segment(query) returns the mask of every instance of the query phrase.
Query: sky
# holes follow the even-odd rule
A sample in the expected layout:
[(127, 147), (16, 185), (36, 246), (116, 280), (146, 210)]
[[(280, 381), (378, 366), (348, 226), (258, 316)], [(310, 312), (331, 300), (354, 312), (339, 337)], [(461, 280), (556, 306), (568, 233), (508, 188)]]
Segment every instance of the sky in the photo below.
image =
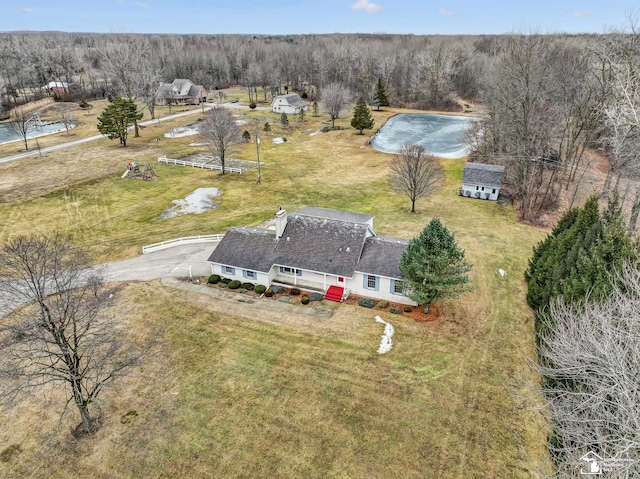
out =
[(216, 34), (221, 33), (267, 34), (347, 33), (452, 34), (498, 34), (511, 32), (568, 33), (601, 33), (628, 25), (628, 15), (639, 12), (637, 0), (394, 0), (133, 0), (4, 0), (0, 18), (0, 31), (63, 31), (67, 32)]

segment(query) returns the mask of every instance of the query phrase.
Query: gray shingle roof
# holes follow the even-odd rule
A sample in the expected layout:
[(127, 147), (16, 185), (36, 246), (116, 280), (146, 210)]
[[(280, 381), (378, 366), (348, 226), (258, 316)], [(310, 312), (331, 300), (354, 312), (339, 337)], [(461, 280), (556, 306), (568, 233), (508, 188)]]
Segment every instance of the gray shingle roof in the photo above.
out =
[(366, 241), (360, 260), (355, 269), (357, 271), (362, 273), (393, 278), (398, 278), (402, 277), (399, 267), (400, 257), (408, 245), (407, 241), (392, 238), (378, 237), (368, 237)]
[(241, 228), (231, 228), (225, 235), (208, 260), (210, 262), (218, 263), (253, 271), (265, 272), (269, 272), (274, 262), (275, 231), (262, 228), (239, 227)]
[(293, 267), (347, 277), (352, 277), (354, 269), (362, 251), (369, 230), (368, 225), (361, 223), (354, 223), (294, 213), (288, 216), (287, 223), (282, 236), (277, 242), (275, 250), (275, 264)]
[(369, 215), (345, 211), (316, 207), (305, 207), (297, 212), (296, 214), (301, 215), (310, 216), (354, 223), (367, 223), (374, 218), (370, 215)]
[(465, 163), (464, 168), (462, 183), (482, 186), (496, 188), (501, 186), (505, 167), (500, 165), (493, 165), (477, 163)]
[(293, 107), (300, 108), (304, 107), (308, 105), (308, 102), (304, 101), (298, 94), (289, 94), (285, 95), (277, 96), (274, 100), (277, 98), (284, 98), (289, 105)]

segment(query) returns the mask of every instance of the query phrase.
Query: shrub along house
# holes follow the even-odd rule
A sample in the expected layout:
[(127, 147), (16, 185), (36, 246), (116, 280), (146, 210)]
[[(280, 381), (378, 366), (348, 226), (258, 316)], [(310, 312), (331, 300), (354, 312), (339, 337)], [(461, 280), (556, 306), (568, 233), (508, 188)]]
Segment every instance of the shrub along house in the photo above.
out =
[(286, 95), (280, 95), (273, 98), (272, 105), (272, 112), (277, 113), (295, 114), (299, 114), (301, 110), (308, 110), (309, 104), (305, 101), (297, 94), (288, 94)]
[(462, 184), (462, 188), (457, 191), (461, 196), (491, 200), (497, 200), (504, 175), (505, 166), (476, 163), (471, 163), (467, 162), (464, 166)]
[(176, 79), (171, 83), (161, 83), (156, 93), (156, 105), (196, 105), (207, 102), (208, 91), (203, 86), (193, 84), (189, 79)]
[(324, 292), (326, 299), (341, 301), (352, 293), (377, 299), (412, 305), (417, 304), (405, 295), (405, 288), (399, 268), (399, 260), (407, 245), (408, 241), (377, 236), (373, 229), (373, 216), (343, 211), (312, 207), (307, 207), (295, 213), (289, 214), (282, 209), (275, 214), (275, 228), (236, 227), (229, 230), (209, 258), (214, 273), (226, 278), (266, 285), (283, 285)]

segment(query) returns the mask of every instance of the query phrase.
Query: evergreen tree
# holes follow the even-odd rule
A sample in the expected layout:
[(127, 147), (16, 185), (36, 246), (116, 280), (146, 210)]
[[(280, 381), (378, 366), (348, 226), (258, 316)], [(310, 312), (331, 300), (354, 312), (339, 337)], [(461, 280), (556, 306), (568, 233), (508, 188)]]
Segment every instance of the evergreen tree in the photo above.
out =
[(289, 124), (289, 122), (287, 114), (284, 112), (282, 112), (280, 120), (282, 127), (287, 127)]
[(636, 256), (636, 242), (627, 232), (617, 196), (613, 197), (604, 212), (600, 214), (598, 206), (598, 199), (594, 196), (589, 199), (581, 209), (570, 210), (564, 215), (548, 237), (535, 247), (524, 278), (528, 282), (527, 301), (534, 310), (539, 311), (547, 306), (553, 298), (562, 298), (568, 301), (582, 301), (588, 296), (594, 300), (601, 299), (610, 293), (615, 284), (612, 274), (618, 271), (625, 261), (632, 259)]
[(301, 122), (305, 120), (306, 112), (304, 108), (301, 108), (298, 114), (299, 119)]
[(373, 98), (372, 104), (376, 105), (377, 111), (380, 111), (380, 106), (389, 106), (389, 102), (386, 94), (386, 90), (380, 78), (379, 77), (376, 85), (376, 89)]
[(269, 132), (271, 131), (271, 127), (269, 123), (267, 122), (265, 122), (264, 126), (264, 130), (265, 132)]
[(105, 135), (110, 139), (119, 139), (122, 145), (126, 146), (129, 127), (142, 118), (142, 112), (138, 113), (136, 105), (134, 101), (120, 97), (117, 97), (111, 104), (106, 107), (98, 118), (98, 123), (97, 128), (101, 134)]
[(459, 247), (453, 236), (438, 218), (434, 218), (423, 230), (419, 236), (410, 241), (400, 260), (399, 266), (408, 287), (408, 296), (419, 304), (424, 304), (424, 312), (428, 312), (431, 303), (449, 297), (458, 297), (461, 293), (470, 290), (470, 279), (467, 273), (472, 269), (472, 265), (466, 261), (464, 250)]
[(354, 128), (359, 129), (359, 134), (362, 135), (363, 133), (363, 129), (372, 129), (375, 122), (362, 96), (357, 102), (354, 111), (354, 115), (351, 121), (351, 126)]
[(319, 114), (319, 106), (317, 101), (314, 101), (312, 105), (313, 115), (315, 117), (317, 117)]

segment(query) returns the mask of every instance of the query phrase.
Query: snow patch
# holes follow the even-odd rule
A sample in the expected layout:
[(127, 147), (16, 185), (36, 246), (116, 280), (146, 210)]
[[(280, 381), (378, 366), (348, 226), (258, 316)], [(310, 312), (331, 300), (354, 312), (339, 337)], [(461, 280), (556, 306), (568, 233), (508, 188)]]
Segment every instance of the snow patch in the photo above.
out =
[(281, 144), (287, 141), (287, 139), (283, 137), (275, 137), (277, 138), (273, 138), (272, 141), (273, 144)]
[(188, 127), (176, 127), (167, 133), (164, 134), (164, 137), (169, 138), (179, 138), (199, 134), (199, 130), (195, 127), (191, 127), (187, 126)]
[(221, 193), (220, 189), (215, 187), (211, 187), (209, 188), (199, 188), (182, 199), (172, 201), (173, 205), (163, 211), (160, 218), (166, 219), (190, 213), (195, 214), (199, 214), (215, 208), (219, 205), (211, 199), (220, 195)]
[(380, 354), (384, 354), (392, 349), (392, 338), (395, 331), (393, 325), (388, 323), (378, 316), (375, 316), (375, 322), (385, 324), (384, 333), (381, 337), (380, 345), (377, 352)]

